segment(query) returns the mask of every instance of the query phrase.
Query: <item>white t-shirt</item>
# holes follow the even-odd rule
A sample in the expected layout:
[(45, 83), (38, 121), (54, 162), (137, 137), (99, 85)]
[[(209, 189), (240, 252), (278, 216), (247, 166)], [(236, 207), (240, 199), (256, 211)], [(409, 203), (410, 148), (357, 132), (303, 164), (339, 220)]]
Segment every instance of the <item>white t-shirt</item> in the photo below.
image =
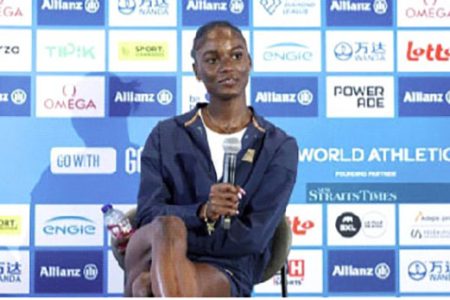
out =
[(239, 131), (235, 133), (230, 134), (226, 134), (218, 133), (208, 128), (203, 120), (203, 117), (200, 109), (200, 115), (202, 118), (203, 124), (205, 125), (207, 138), (208, 143), (211, 154), (211, 156), (218, 180), (222, 177), (223, 173), (223, 160), (224, 154), (223, 143), (225, 139), (232, 137), (238, 138), (241, 142), (245, 131), (246, 127)]

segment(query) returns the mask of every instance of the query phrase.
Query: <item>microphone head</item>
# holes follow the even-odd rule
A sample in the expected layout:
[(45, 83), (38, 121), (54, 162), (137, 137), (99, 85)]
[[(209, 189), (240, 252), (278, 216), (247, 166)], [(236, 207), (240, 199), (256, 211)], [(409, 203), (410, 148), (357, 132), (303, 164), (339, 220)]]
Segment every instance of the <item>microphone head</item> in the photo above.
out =
[(223, 143), (223, 148), (225, 153), (237, 154), (240, 151), (241, 147), (241, 143), (239, 139), (235, 137), (229, 137), (231, 138), (226, 138)]

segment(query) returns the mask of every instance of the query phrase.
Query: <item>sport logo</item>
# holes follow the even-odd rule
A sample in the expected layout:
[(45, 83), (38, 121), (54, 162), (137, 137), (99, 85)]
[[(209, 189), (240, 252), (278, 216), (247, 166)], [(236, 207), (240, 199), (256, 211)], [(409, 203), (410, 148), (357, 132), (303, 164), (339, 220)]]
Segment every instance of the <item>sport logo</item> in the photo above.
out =
[(360, 218), (356, 215), (350, 212), (345, 212), (339, 216), (336, 220), (335, 225), (337, 231), (344, 237), (349, 238), (353, 237), (358, 233), (361, 228), (361, 222)]

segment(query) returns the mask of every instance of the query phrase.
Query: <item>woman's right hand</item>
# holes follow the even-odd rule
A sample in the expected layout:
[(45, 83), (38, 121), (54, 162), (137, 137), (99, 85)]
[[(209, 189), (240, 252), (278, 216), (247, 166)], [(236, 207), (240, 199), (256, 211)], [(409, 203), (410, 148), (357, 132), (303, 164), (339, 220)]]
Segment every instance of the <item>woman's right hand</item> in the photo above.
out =
[(239, 186), (234, 185), (227, 183), (218, 183), (212, 185), (210, 190), (208, 202), (203, 205), (206, 205), (206, 214), (207, 218), (211, 221), (216, 221), (222, 216), (235, 216), (239, 214), (239, 202), (245, 194), (245, 191)]

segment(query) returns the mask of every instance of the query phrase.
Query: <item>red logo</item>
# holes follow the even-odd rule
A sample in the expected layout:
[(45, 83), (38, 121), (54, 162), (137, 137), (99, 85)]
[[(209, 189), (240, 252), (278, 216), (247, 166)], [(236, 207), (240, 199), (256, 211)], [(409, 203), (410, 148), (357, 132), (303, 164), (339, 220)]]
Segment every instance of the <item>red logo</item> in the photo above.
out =
[(301, 221), (299, 217), (295, 216), (297, 217), (293, 217), (293, 221), (289, 216), (289, 223), (290, 223), (293, 234), (298, 235), (305, 235), (309, 229), (313, 228), (315, 225), (313, 221), (309, 220), (305, 221)]
[(288, 275), (291, 277), (299, 277), (303, 278), (305, 275), (305, 263), (304, 259), (296, 259), (292, 260), (289, 260), (288, 263)]
[(80, 98), (76, 97), (77, 89), (75, 85), (64, 85), (62, 89), (62, 93), (64, 97), (61, 99), (57, 99), (47, 98), (44, 102), (44, 107), (48, 109), (71, 110), (96, 110), (97, 108), (95, 102), (91, 99), (85, 99), (81, 97)]
[(413, 41), (409, 41), (407, 49), (407, 59), (410, 61), (419, 61), (422, 57), (426, 60), (431, 61), (450, 61), (450, 48), (444, 48), (441, 43), (434, 45), (430, 43), (425, 48), (419, 47), (413, 47)]
[(0, 0), (0, 17), (22, 17), (23, 15), (23, 14), (20, 8), (16, 7), (17, 8), (14, 8), (10, 6), (3, 6), (3, 0)]

